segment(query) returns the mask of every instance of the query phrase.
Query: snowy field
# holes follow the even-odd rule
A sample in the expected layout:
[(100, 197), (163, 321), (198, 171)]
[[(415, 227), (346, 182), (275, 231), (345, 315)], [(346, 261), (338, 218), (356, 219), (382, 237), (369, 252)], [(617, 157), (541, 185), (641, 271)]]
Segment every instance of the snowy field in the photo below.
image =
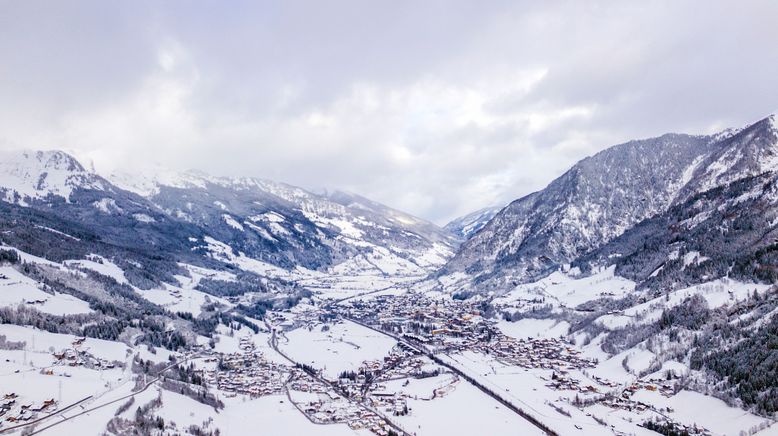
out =
[(461, 381), (455, 385), (454, 389), (443, 396), (431, 401), (422, 399), (409, 399), (408, 406), (411, 412), (407, 416), (396, 417), (397, 422), (408, 432), (428, 436), (473, 435), (491, 435), (495, 436), (522, 435), (540, 435), (544, 433), (510, 410), (491, 399), (475, 387), (465, 382)]
[[(288, 341), (280, 340), (279, 347), (296, 361), (310, 364), (315, 368), (324, 370), (324, 374), (327, 378), (334, 379), (343, 371), (355, 371), (360, 367), (363, 361), (382, 359), (397, 344), (393, 339), (369, 329), (350, 322), (345, 321), (332, 324), (318, 324), (311, 330), (304, 328), (299, 328), (285, 334)], [(329, 331), (321, 331), (324, 326), (329, 327)]]
[(342, 272), (330, 274), (321, 274), (315, 277), (298, 280), (297, 284), (301, 285), (314, 293), (314, 299), (319, 301), (326, 300), (340, 300), (370, 293), (377, 293), (383, 291), (390, 293), (399, 293), (406, 292), (407, 288), (424, 276), (387, 276), (381, 273), (366, 271), (356, 271), (352, 272)]
[(235, 281), (234, 275), (225, 272), (206, 269), (184, 264), (180, 264), (189, 271), (190, 277), (180, 276), (174, 276), (181, 285), (177, 286), (165, 283), (163, 287), (149, 290), (138, 290), (139, 294), (149, 301), (164, 307), (173, 312), (188, 312), (199, 317), (203, 305), (210, 302), (218, 302), (226, 306), (233, 306), (226, 300), (195, 289), (202, 279), (207, 278), (229, 281)]
[[(447, 356), (447, 360), (502, 396), (507, 400), (531, 414), (561, 434), (578, 434), (578, 426), (587, 435), (612, 434), (610, 426), (627, 434), (645, 435), (656, 434), (636, 425), (656, 415), (650, 411), (641, 412), (613, 409), (601, 405), (577, 407), (570, 402), (578, 393), (574, 391), (558, 391), (545, 386), (551, 379), (553, 371), (539, 368), (529, 369), (505, 365), (481, 354), (469, 352)], [(633, 400), (663, 408), (670, 407), (672, 411), (665, 413), (676, 421), (688, 425), (699, 424), (712, 431), (714, 435), (737, 435), (768, 421), (738, 408), (728, 407), (724, 402), (713, 397), (690, 391), (682, 391), (668, 398), (658, 392), (642, 389), (633, 395)], [(646, 368), (654, 355), (648, 351), (632, 349), (618, 355), (585, 372), (577, 370), (570, 371), (569, 376), (579, 380), (582, 384), (595, 386), (605, 393), (608, 389), (589, 376), (596, 375), (619, 383), (623, 386), (636, 380), (635, 376), (625, 371), (621, 362), (627, 356), (629, 368), (638, 371)], [(667, 368), (671, 367), (681, 373), (685, 370), (685, 366), (677, 362), (667, 362)], [(772, 427), (757, 433), (761, 435), (778, 434), (778, 428)], [(561, 415), (551, 404), (570, 413), (570, 417)], [(595, 417), (607, 423), (607, 428), (596, 421)]]
[(519, 285), (507, 294), (495, 299), (493, 303), (507, 305), (515, 304), (524, 300), (529, 300), (539, 298), (543, 299), (545, 304), (551, 304), (556, 307), (564, 307), (573, 308), (583, 303), (602, 298), (619, 298), (635, 289), (635, 283), (629, 280), (615, 275), (615, 266), (612, 266), (589, 276), (580, 278), (563, 272), (558, 271), (536, 282)]
[[(69, 335), (55, 334), (28, 327), (9, 325), (0, 325), (0, 335), (5, 336), (7, 342), (24, 342), (23, 350), (2, 350), (3, 358), (0, 362), (0, 395), (18, 394), (18, 404), (39, 404), (45, 400), (52, 399), (56, 400), (61, 408), (90, 397), (83, 405), (102, 403), (117, 393), (129, 393), (134, 383), (128, 370), (129, 366), (101, 369), (90, 369), (81, 366), (73, 367), (54, 361), (53, 352), (72, 348), (76, 337)], [(98, 358), (128, 364), (131, 354), (124, 344), (108, 341), (87, 338), (78, 348)], [(50, 432), (50, 434), (67, 434), (59, 430)], [(101, 422), (103, 427), (107, 420)]]
[(127, 284), (128, 282), (121, 268), (103, 257), (94, 254), (88, 256), (88, 259), (82, 260), (70, 260), (63, 262), (66, 266), (72, 267), (89, 269), (114, 279), (121, 284)]
[(262, 434), (284, 436), (320, 435), (324, 436), (373, 435), (368, 430), (354, 431), (345, 424), (318, 425), (312, 423), (291, 404), (285, 396), (268, 396), (252, 400), (227, 402), (224, 412), (218, 416), (216, 423), (224, 435)]
[(41, 290), (42, 285), (20, 273), (11, 267), (3, 266), (0, 270), (0, 307), (28, 305), (42, 312), (54, 315), (81, 314), (93, 312), (86, 302), (70, 295), (55, 292), (51, 294)]
[(388, 394), (397, 393), (403, 393), (414, 399), (421, 400), (431, 400), (437, 396), (436, 390), (445, 390), (454, 385), (460, 383), (457, 376), (450, 373), (443, 373), (441, 375), (419, 379), (413, 378), (404, 378), (390, 381), (383, 383), (385, 386), (384, 392)]
[(332, 299), (337, 300), (386, 289), (390, 289), (398, 285), (398, 280), (389, 279), (381, 275), (376, 275), (363, 274), (359, 275), (337, 276), (328, 276), (320, 279), (312, 280), (306, 280), (298, 282), (313, 292), (317, 300), (323, 300)]
[(530, 337), (543, 338), (555, 338), (567, 335), (570, 325), (568, 322), (551, 319), (537, 319), (527, 318), (514, 322), (510, 322), (502, 320), (498, 321), (498, 328), (506, 335), (518, 339)]
[[(482, 354), (467, 352), (466, 353), (447, 356), (447, 360), (486, 386), (501, 394), (505, 399), (534, 416), (542, 422), (561, 434), (567, 434), (577, 430), (574, 425), (579, 425), (585, 430), (585, 434), (597, 435), (602, 434), (613, 434), (609, 430), (599, 424), (583, 412), (572, 407), (565, 402), (558, 402), (561, 397), (569, 397), (574, 394), (556, 391), (545, 386), (551, 379), (553, 371), (542, 369), (526, 369), (502, 364)], [(555, 403), (573, 415), (570, 417), (563, 416), (547, 403)], [(635, 425), (621, 425), (617, 428), (629, 428), (631, 433), (642, 434)], [(592, 380), (588, 380), (589, 384), (597, 384)]]
[[(714, 435), (736, 435), (753, 427), (757, 427), (764, 419), (737, 408), (730, 407), (720, 400), (716, 398), (699, 393), (685, 390), (669, 398), (655, 392), (641, 390), (635, 394), (634, 399), (660, 407), (670, 407), (673, 411), (666, 413), (675, 420), (688, 425), (699, 424), (712, 431)], [(772, 428), (758, 434), (767, 436), (778, 434), (778, 428)]]

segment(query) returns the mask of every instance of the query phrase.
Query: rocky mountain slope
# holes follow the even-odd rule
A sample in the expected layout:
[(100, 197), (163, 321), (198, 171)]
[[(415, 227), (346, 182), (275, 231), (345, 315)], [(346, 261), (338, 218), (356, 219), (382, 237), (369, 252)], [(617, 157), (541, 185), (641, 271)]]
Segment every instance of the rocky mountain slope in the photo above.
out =
[[(467, 243), (436, 280), (456, 297), (489, 300), (487, 309), (499, 313), (506, 329), (525, 334), (542, 326), (543, 334), (560, 336), (602, 360), (600, 374), (674, 386), (669, 396), (687, 389), (719, 398), (726, 403), (772, 420), (778, 408), (778, 371), (774, 354), (778, 316), (778, 129), (774, 115), (744, 128), (706, 137), (669, 136), (617, 146), (581, 162), (542, 191), (513, 202)], [(765, 426), (747, 429), (754, 434)], [(480, 255), (486, 262), (471, 261)], [(689, 147), (677, 146), (681, 140)]]
[(180, 220), (208, 228), (212, 238), (225, 242), (237, 253), (285, 268), (303, 267), (318, 270), (358, 259), (367, 259), (372, 268), (387, 273), (424, 274), (437, 267), (452, 255), (457, 240), (433, 224), (356, 195), (339, 192), (317, 195), (292, 185), (251, 178), (214, 177), (193, 172), (181, 174), (167, 174), (164, 179), (154, 175), (137, 180), (112, 175), (108, 177), (115, 183), (141, 195), (168, 215)]
[(778, 132), (774, 115), (741, 129), (726, 131), (716, 135), (700, 136), (669, 134), (656, 138), (634, 141), (612, 147), (580, 162), (544, 189), (515, 201), (499, 213), (479, 232), (463, 244), (459, 252), (441, 271), (441, 275), (455, 275), (459, 280), (459, 287), (500, 290), (505, 290), (514, 284), (539, 278), (604, 246), (645, 220), (679, 205), (699, 194), (750, 177), (775, 170), (778, 157)]
[(658, 292), (704, 282), (725, 276), (747, 282), (754, 281), (766, 283), (778, 283), (778, 175), (772, 172), (746, 178), (697, 194), (661, 213), (642, 222), (602, 247), (575, 261), (573, 266), (585, 271), (615, 263), (617, 274), (640, 283), (641, 288)]

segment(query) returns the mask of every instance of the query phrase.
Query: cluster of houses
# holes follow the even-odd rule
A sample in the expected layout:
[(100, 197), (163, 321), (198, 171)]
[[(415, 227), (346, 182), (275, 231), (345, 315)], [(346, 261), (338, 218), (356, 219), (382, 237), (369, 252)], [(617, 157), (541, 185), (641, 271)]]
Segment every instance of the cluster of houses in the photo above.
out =
[(350, 319), (358, 319), (369, 324), (380, 326), (382, 330), (401, 336), (435, 351), (454, 352), (468, 349), (478, 342), (488, 341), (497, 330), (492, 323), (481, 316), (481, 311), (476, 303), (443, 299), (436, 300), (418, 293), (396, 296), (381, 296), (365, 301), (356, 301), (337, 307), (340, 315)]
[(397, 345), (390, 353), (381, 360), (365, 361), (357, 372), (341, 374), (337, 381), (337, 389), (348, 397), (368, 404), (396, 416), (408, 414), (407, 394), (400, 392), (387, 392), (386, 381), (435, 376), (439, 374), (439, 369), (429, 369), (430, 362), (413, 350), (409, 350)]
[[(54, 412), (57, 408), (57, 402), (53, 399), (48, 399), (38, 403), (19, 403), (19, 396), (15, 393), (5, 393), (0, 403), (0, 418), (6, 422), (13, 423), (26, 422), (38, 418), (39, 414)], [(2, 428), (2, 422), (0, 422), (0, 428)]]
[(353, 430), (367, 429), (380, 436), (387, 436), (391, 430), (391, 426), (382, 418), (369, 410), (361, 409), (349, 417), (346, 421), (350, 428), (355, 429)]
[(634, 401), (628, 398), (624, 398), (623, 396), (606, 396), (599, 401), (599, 404), (601, 404), (611, 408), (628, 411), (643, 412), (651, 409), (651, 406), (642, 402)]
[(52, 355), (54, 359), (53, 365), (65, 365), (73, 367), (82, 366), (92, 369), (110, 369), (115, 368), (117, 362), (111, 362), (97, 357), (88, 352), (88, 350), (81, 348), (86, 338), (82, 337), (76, 339), (71, 343), (72, 347), (53, 352)]
[(268, 361), (264, 357), (262, 353), (256, 350), (248, 338), (241, 338), (240, 346), (243, 352), (222, 354), (217, 357), (209, 357), (206, 362), (217, 363), (216, 368), (201, 370), (206, 382), (229, 394), (242, 394), (257, 397), (268, 395), (276, 395), (284, 392), (286, 382), (289, 376), (289, 367)]
[(372, 411), (338, 395), (325, 385), (314, 381), (306, 380), (306, 374), (299, 374), (300, 378), (290, 383), (290, 389), (294, 391), (318, 394), (315, 399), (310, 399), (293, 403), (308, 419), (317, 424), (347, 423), (353, 430), (368, 429), (379, 435), (387, 435), (390, 427), (384, 419)]
[[(640, 401), (635, 401), (632, 397), (635, 393), (643, 389), (649, 391), (658, 392), (667, 397), (674, 395), (673, 387), (669, 382), (658, 380), (654, 380), (644, 381), (638, 380), (622, 388), (620, 395), (608, 395), (600, 397), (597, 402), (611, 408), (629, 411), (642, 412), (648, 410), (658, 412), (654, 406)], [(598, 382), (603, 383), (608, 381), (598, 378)], [(666, 412), (672, 412), (672, 409), (667, 407)], [(703, 429), (696, 428), (696, 431), (706, 431)], [(706, 434), (697, 432), (688, 434)], [(609, 386), (613, 386), (613, 382), (609, 382)]]
[[(261, 351), (257, 350), (251, 338), (247, 336), (239, 339), (240, 352), (230, 353), (213, 353), (205, 359), (206, 368), (196, 369), (209, 385), (216, 387), (228, 396), (247, 395), (251, 397), (286, 394), (292, 404), (312, 422), (319, 424), (345, 423), (354, 429), (367, 429), (380, 436), (388, 435), (391, 427), (379, 414), (375, 413), (361, 404), (338, 394), (333, 387), (318, 380), (302, 368), (271, 362), (266, 359)], [(313, 394), (318, 399), (300, 402), (292, 401), (294, 392)], [(379, 370), (378, 362), (366, 363), (368, 368)], [(289, 321), (279, 317), (275, 321)]]
[(514, 365), (526, 368), (538, 368), (549, 369), (563, 373), (573, 369), (583, 369), (596, 367), (597, 361), (582, 356), (581, 352), (566, 342), (556, 338), (538, 338), (516, 339), (497, 333), (497, 337), (490, 342), (478, 344), (475, 349), (484, 353), (493, 355)]
[(355, 373), (345, 373), (341, 374), (337, 381), (338, 388), (342, 393), (350, 398), (361, 400), (365, 398), (369, 390), (377, 388), (375, 383), (380, 379), (395, 376), (401, 377), (412, 372), (414, 367), (412, 361), (408, 360), (409, 352), (399, 347), (395, 347), (390, 353), (381, 360), (372, 360), (363, 362), (360, 368)]
[(402, 336), (412, 342), (424, 345), (429, 351), (452, 353), (464, 351), (476, 351), (494, 356), (505, 362), (525, 368), (543, 368), (563, 372), (575, 369), (595, 368), (597, 361), (583, 357), (580, 351), (568, 343), (558, 338), (530, 338), (518, 340), (503, 334), (493, 322), (481, 316), (479, 303), (446, 299), (435, 300), (417, 293), (394, 297), (380, 297), (366, 301), (352, 302), (343, 312), (344, 316), (358, 319), (381, 326), (382, 330)]
[[(711, 432), (703, 427), (699, 427), (696, 425), (686, 425), (667, 418), (664, 418), (657, 423), (657, 427), (654, 427), (653, 430), (657, 430), (661, 429), (662, 434), (671, 434), (695, 436), (711, 436)], [(645, 423), (643, 426), (648, 427)], [(744, 435), (744, 432), (740, 433)]]
[(620, 386), (619, 384), (615, 382), (596, 375), (590, 375), (591, 378), (601, 385), (606, 387), (609, 388), (616, 388)]
[[(623, 389), (622, 395), (604, 395), (600, 389), (618, 390), (619, 384), (592, 375), (593, 383), (586, 383), (571, 374), (574, 370), (585, 371), (598, 365), (596, 360), (587, 358), (575, 347), (562, 339), (554, 338), (538, 338), (516, 339), (505, 335), (490, 321), (481, 317), (477, 303), (450, 300), (446, 301), (433, 301), (422, 295), (407, 296), (377, 298), (373, 300), (352, 303), (343, 315), (381, 326), (381, 329), (423, 346), (427, 351), (448, 353), (469, 350), (493, 356), (501, 362), (529, 369), (539, 368), (553, 371), (546, 384), (548, 388), (561, 391), (574, 391), (591, 401), (598, 402), (613, 408), (637, 412), (652, 410), (651, 406), (630, 399), (631, 394), (640, 389), (658, 391), (667, 396), (673, 395), (670, 383), (637, 382)], [(371, 398), (381, 398), (381, 405), (394, 406), (395, 394), (382, 397), (380, 393), (372, 393)], [(703, 434), (699, 428), (689, 434)]]
[[(377, 327), (397, 337), (405, 337), (384, 359), (366, 361), (354, 373), (345, 373), (331, 383), (304, 369), (267, 362), (248, 339), (241, 341), (242, 353), (222, 355), (217, 369), (206, 372), (207, 380), (217, 385), (220, 390), (255, 396), (287, 393), (290, 401), (311, 421), (318, 424), (347, 423), (352, 429), (368, 429), (379, 436), (391, 432), (390, 415), (399, 416), (409, 413), (408, 396), (402, 389), (392, 390), (386, 388), (387, 381), (427, 377), (437, 375), (426, 353), (473, 351), (492, 356), (501, 362), (529, 369), (544, 369), (552, 373), (545, 386), (556, 390), (578, 392), (587, 401), (594, 401), (612, 408), (638, 412), (654, 410), (651, 406), (631, 399), (631, 394), (640, 389), (657, 391), (665, 395), (672, 395), (672, 384), (652, 381), (633, 383), (625, 388), (611, 381), (593, 376), (591, 384), (575, 376), (575, 372), (597, 367), (598, 361), (586, 357), (573, 345), (559, 338), (537, 338), (517, 339), (504, 335), (492, 321), (482, 315), (482, 308), (478, 301), (436, 300), (416, 293), (397, 296), (381, 296), (366, 300), (357, 300), (331, 307), (328, 313), (336, 319), (341, 317)], [(269, 323), (284, 330), (322, 323), (322, 311), (311, 310), (292, 315), (269, 311)], [(705, 435), (705, 429), (688, 429), (689, 434)], [(295, 399), (294, 392), (308, 393), (304, 400)]]
[(570, 377), (566, 371), (555, 371), (552, 375), (551, 379), (545, 386), (555, 390), (574, 391), (585, 394), (596, 394), (600, 392), (598, 388), (590, 384), (585, 385), (577, 378)]
[(674, 385), (667, 380), (653, 379), (647, 380), (637, 380), (625, 390), (633, 393), (640, 389), (658, 392), (665, 397), (672, 397), (676, 393)]

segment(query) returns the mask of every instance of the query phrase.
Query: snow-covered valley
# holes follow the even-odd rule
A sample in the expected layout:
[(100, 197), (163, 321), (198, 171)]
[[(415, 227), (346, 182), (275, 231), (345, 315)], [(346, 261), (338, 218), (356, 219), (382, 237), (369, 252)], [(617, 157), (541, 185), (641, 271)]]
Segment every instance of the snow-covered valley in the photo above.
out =
[[(448, 230), (354, 194), (341, 192), (315, 194), (294, 186), (253, 178), (216, 177), (194, 172), (132, 175), (97, 175), (63, 152), (27, 152), (7, 157), (0, 170), (0, 434), (135, 434), (241, 435), (261, 430), (274, 435), (320, 434), (433, 435), (463, 434), (778, 435), (775, 338), (778, 327), (778, 293), (775, 262), (778, 191), (774, 169), (755, 157), (771, 154), (778, 141), (773, 117), (745, 129), (706, 137), (670, 135), (616, 147), (581, 164), (544, 190), (502, 208), (485, 209), (453, 221)], [(657, 169), (651, 159), (634, 166), (634, 172), (666, 174), (676, 181), (647, 196), (642, 185), (619, 173), (601, 177), (598, 172), (651, 146), (665, 147), (658, 157), (682, 154), (684, 164)], [(729, 152), (754, 149), (753, 157)], [(619, 187), (614, 198), (601, 193)]]
[[(700, 372), (689, 369), (689, 363), (659, 356), (657, 345), (641, 342), (613, 356), (601, 348), (607, 330), (656, 321), (652, 300), (594, 319), (598, 334), (572, 328), (577, 318), (568, 311), (600, 298), (619, 299), (634, 291), (635, 283), (617, 276), (610, 268), (585, 278), (557, 273), (488, 301), (493, 315), (484, 312), (486, 299), (477, 296), (463, 301), (451, 299), (425, 277), (296, 271), (287, 277), (309, 292), (292, 308), (264, 312), (262, 320), (248, 317), (219, 326), (209, 335), (196, 335), (194, 346), (172, 351), (131, 337), (113, 341), (56, 333), (31, 325), (0, 324), (3, 360), (0, 373), (7, 409), (1, 430), (12, 432), (28, 428), (48, 434), (69, 434), (86, 425), (112, 432), (140, 425), (172, 432), (211, 431), (240, 435), (260, 426), (273, 434), (380, 434), (392, 432), (425, 435), (464, 434), (654, 434), (642, 424), (648, 421), (668, 422), (716, 435), (748, 433), (774, 435), (773, 420), (749, 413), (685, 386)], [(205, 277), (235, 280), (229, 273), (187, 266), (188, 276), (178, 277), (180, 285), (136, 291), (140, 296), (173, 312), (204, 316), (204, 306), (236, 307), (242, 299), (215, 297), (194, 288)], [(77, 316), (90, 313), (89, 304), (66, 294), (47, 294), (45, 285), (24, 276), (13, 266), (3, 269), (3, 308), (32, 307), (51, 314)], [(703, 296), (712, 308), (730, 306), (757, 294), (768, 295), (769, 286), (717, 281), (672, 293), (667, 308), (693, 295)], [(93, 257), (91, 262), (45, 262), (46, 267), (77, 275), (90, 268), (122, 281), (123, 274), (111, 262)], [(20, 252), (32, 265), (36, 257)]]

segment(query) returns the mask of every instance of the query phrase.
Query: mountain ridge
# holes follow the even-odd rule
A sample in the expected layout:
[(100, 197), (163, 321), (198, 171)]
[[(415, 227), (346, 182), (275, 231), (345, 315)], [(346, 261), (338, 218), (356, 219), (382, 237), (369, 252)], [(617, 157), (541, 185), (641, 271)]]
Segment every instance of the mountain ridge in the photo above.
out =
[[(135, 179), (112, 174), (105, 177), (88, 170), (69, 154), (55, 150), (6, 152), (0, 171), (0, 192), (9, 216), (17, 216), (25, 210), (35, 210), (48, 227), (66, 234), (78, 227), (91, 235), (87, 239), (137, 252), (160, 250), (174, 259), (191, 261), (198, 256), (202, 265), (240, 268), (248, 263), (265, 272), (271, 265), (291, 271), (299, 267), (310, 270), (330, 269), (345, 262), (354, 270), (367, 269), (384, 274), (424, 275), (432, 271), (452, 254), (458, 240), (433, 224), (353, 194), (336, 193), (321, 196), (287, 184), (252, 178), (216, 177), (197, 172), (159, 173), (150, 177), (138, 174)], [(24, 229), (18, 224), (16, 230), (0, 238), (9, 245), (20, 244), (45, 257), (44, 247), (33, 247), (21, 239), (45, 231), (34, 226)], [(171, 280), (171, 276), (167, 273), (134, 283), (140, 287)], [(147, 254), (141, 264), (149, 270), (152, 254)], [(88, 254), (74, 248), (73, 256), (82, 257)], [(114, 250), (99, 244), (94, 250)], [(168, 264), (165, 269), (176, 272), (175, 264)]]
[(775, 169), (776, 149), (778, 131), (775, 127), (775, 116), (771, 115), (742, 129), (727, 130), (715, 135), (666, 134), (658, 137), (628, 142), (611, 147), (580, 161), (542, 190), (516, 200), (499, 212), (475, 235), (464, 243), (458, 252), (439, 272), (439, 276), (465, 274), (461, 287), (483, 287), (490, 290), (503, 290), (515, 283), (534, 280), (562, 267), (611, 241), (639, 223), (700, 192), (730, 182)]

